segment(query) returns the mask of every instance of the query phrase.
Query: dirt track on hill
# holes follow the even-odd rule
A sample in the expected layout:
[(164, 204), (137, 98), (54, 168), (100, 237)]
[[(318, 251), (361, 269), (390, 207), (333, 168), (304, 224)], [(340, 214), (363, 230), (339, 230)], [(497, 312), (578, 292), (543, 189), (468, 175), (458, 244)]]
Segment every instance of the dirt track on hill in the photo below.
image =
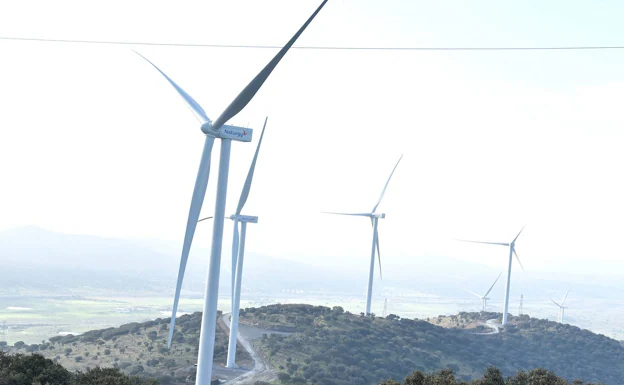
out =
[(491, 319), (489, 320), (488, 320), (484, 323), (479, 323), (479, 325), (481, 325), (485, 327), (489, 328), (492, 330), (489, 332), (475, 333), (473, 334), (482, 335), (487, 335), (498, 334), (500, 331), (501, 325), (496, 322), (496, 319)]
[[(287, 335), (292, 333), (277, 332), (243, 325), (239, 323), (238, 330), (238, 341), (250, 355), (254, 363), (252, 369), (237, 377), (225, 382), (226, 385), (251, 385), (257, 381), (263, 381), (270, 382), (278, 378), (275, 372), (266, 361), (262, 354), (254, 349), (252, 343), (253, 339), (261, 338), (263, 334), (280, 334)], [(222, 326), (229, 330), (230, 324), (230, 314), (224, 314), (219, 320)]]

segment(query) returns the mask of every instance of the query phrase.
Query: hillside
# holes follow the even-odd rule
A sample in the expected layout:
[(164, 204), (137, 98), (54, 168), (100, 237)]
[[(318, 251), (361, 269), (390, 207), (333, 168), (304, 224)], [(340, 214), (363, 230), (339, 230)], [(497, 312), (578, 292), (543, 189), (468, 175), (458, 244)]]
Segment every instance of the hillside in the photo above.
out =
[[(166, 349), (170, 318), (162, 319), (141, 323), (132, 323), (113, 328), (90, 331), (78, 336), (52, 337), (48, 342), (32, 345), (25, 345), (17, 343), (15, 347), (9, 349), (9, 353), (25, 353), (36, 352), (72, 371), (85, 371), (96, 366), (118, 368), (125, 374), (157, 379), (161, 385), (185, 383), (187, 377), (195, 372), (194, 365), (197, 359), (201, 313), (180, 316), (176, 322), (176, 330), (171, 350)], [(215, 363), (220, 364), (225, 362), (227, 353), (227, 336), (218, 328), (215, 349)], [(252, 365), (247, 351), (237, 347), (237, 364), (247, 366)]]
[(620, 385), (624, 383), (624, 352), (618, 341), (576, 327), (528, 317), (512, 317), (505, 333), (487, 335), (475, 333), (484, 327), (477, 324), (501, 315), (493, 313), (463, 313), (454, 319), (465, 328), (441, 327), (427, 321), (404, 319), (391, 315), (385, 318), (376, 317), (370, 318), (345, 312), (339, 307), (330, 308), (305, 305), (275, 305), (258, 308), (244, 309), (242, 318), (244, 323), (257, 326), (296, 333), (289, 336), (272, 335), (256, 341), (256, 345), (280, 373), (282, 384), (375, 384), (388, 378), (401, 379), (414, 370), (429, 372), (450, 368), (464, 381), (480, 377), (490, 365), (498, 367), (504, 376), (510, 376), (521, 370), (526, 371), (537, 368), (552, 370), (565, 379), (603, 382), (608, 385)]
[(522, 371), (517, 372), (515, 375), (505, 378), (497, 367), (489, 367), (485, 372), (481, 378), (470, 381), (464, 381), (456, 378), (452, 370), (448, 369), (441, 370), (435, 373), (424, 373), (419, 371), (415, 371), (404, 378), (402, 382), (389, 379), (382, 382), (378, 385), (481, 385), (584, 385), (596, 385), (596, 384), (577, 381), (570, 382), (564, 379), (559, 377), (553, 372), (542, 369), (535, 369), (528, 372)]
[[(483, 325), (485, 321), (502, 317), (497, 313), (461, 313), (455, 316), (441, 316), (426, 320), (403, 319), (394, 315), (386, 317), (366, 317), (346, 312), (340, 307), (331, 308), (307, 305), (273, 305), (241, 310), (241, 322), (246, 325), (292, 333), (288, 335), (264, 335), (253, 342), (255, 346), (276, 370), (281, 384), (374, 385), (391, 378), (400, 382), (415, 370), (428, 373), (449, 369), (454, 372), (458, 383), (482, 378), (490, 366), (499, 367), (502, 376), (510, 376), (540, 368), (552, 371), (568, 381), (579, 380), (615, 385), (624, 384), (624, 352), (619, 342), (576, 327), (528, 317), (511, 317), (505, 332), (497, 334), (483, 334), (491, 330)], [(196, 313), (178, 318), (172, 350), (165, 349), (169, 319), (158, 319), (150, 322), (125, 324), (120, 327), (91, 331), (78, 336), (54, 337), (42, 344), (28, 345), (21, 344), (8, 348), (10, 353), (39, 353), (71, 371), (86, 371), (97, 366), (118, 368), (125, 374), (157, 379), (163, 385), (184, 383), (195, 371), (201, 314)], [(226, 335), (218, 329), (214, 363), (221, 364), (226, 360)], [(250, 356), (239, 347), (237, 351), (237, 364), (251, 367)]]
[(158, 385), (153, 379), (142, 379), (136, 376), (126, 376), (117, 369), (109, 368), (99, 368), (89, 369), (83, 372), (73, 372), (68, 370), (59, 364), (38, 354), (28, 355), (17, 354), (13, 355), (8, 355), (0, 350), (0, 384), (5, 385), (29, 385), (33, 384), (50, 385), (104, 385), (108, 384), (113, 385)]
[[(15, 354), (10, 356), (0, 351), (0, 384), (21, 385), (41, 384), (50, 385), (157, 385), (157, 381), (153, 379), (145, 379), (135, 376), (128, 376), (113, 368), (99, 368), (89, 369), (84, 372), (71, 372), (59, 364), (38, 354), (28, 355)], [(460, 380), (456, 380), (452, 371), (446, 369), (436, 373), (424, 373), (416, 371), (407, 376), (401, 384), (405, 385), (504, 385), (570, 385), (570, 383), (558, 377), (554, 373), (540, 369), (533, 370), (529, 372), (519, 372), (514, 376), (505, 380), (497, 368), (489, 367), (482, 378), (469, 383)], [(378, 385), (402, 385), (392, 379), (388, 379)], [(265, 382), (257, 381), (255, 385), (266, 384)], [(575, 382), (571, 385), (580, 385)]]

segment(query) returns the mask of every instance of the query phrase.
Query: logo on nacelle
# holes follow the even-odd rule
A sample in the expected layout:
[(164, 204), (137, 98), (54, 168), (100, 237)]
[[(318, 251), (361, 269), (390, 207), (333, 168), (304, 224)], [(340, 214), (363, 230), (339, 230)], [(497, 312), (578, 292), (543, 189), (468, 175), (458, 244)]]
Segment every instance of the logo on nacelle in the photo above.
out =
[(252, 223), (257, 223), (258, 221), (258, 216), (252, 216), (244, 215), (240, 215), (239, 217), (239, 221), (243, 222)]
[(258, 223), (258, 216), (240, 215), (233, 215), (229, 217), (231, 218), (229, 219), (240, 221), (238, 222), (253, 223)]
[(234, 126), (228, 125), (224, 125), (220, 130), (219, 137), (224, 138), (231, 139), (239, 141), (247, 142), (251, 142), (253, 130), (252, 129)]

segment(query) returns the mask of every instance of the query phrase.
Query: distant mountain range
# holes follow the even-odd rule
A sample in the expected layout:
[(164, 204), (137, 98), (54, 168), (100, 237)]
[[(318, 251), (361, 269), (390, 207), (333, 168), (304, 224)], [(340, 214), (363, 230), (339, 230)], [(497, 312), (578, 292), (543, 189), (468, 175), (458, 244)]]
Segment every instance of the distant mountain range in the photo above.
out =
[(13, 266), (38, 268), (43, 267), (89, 269), (96, 269), (102, 271), (156, 270), (167, 267), (167, 257), (163, 254), (132, 242), (119, 239), (98, 237), (89, 235), (77, 235), (58, 233), (33, 226), (27, 226), (0, 232), (0, 260)]
[[(137, 240), (126, 240), (85, 235), (75, 235), (52, 232), (38, 227), (28, 226), (0, 232), (0, 263), (3, 267), (0, 276), (3, 283), (0, 287), (27, 287), (50, 288), (87, 286), (107, 289), (142, 288), (146, 291), (157, 291), (172, 292), (178, 272), (180, 247), (165, 242)], [(244, 286), (249, 290), (274, 292), (283, 290), (326, 291), (348, 291), (353, 285), (344, 275), (331, 269), (312, 266), (251, 253), (246, 256)], [(209, 250), (196, 249), (191, 252), (185, 275), (184, 289), (203, 293)], [(230, 276), (229, 255), (224, 251), (222, 265), (221, 290), (229, 289)]]
[[(172, 293), (178, 271), (180, 246), (174, 243), (152, 240), (127, 240), (86, 235), (75, 235), (52, 232), (32, 225), (0, 232), (0, 291), (16, 288), (44, 289), (82, 287), (109, 289), (121, 291)], [(320, 267), (249, 252), (245, 259), (244, 290), (256, 293), (305, 292), (361, 295), (365, 291), (368, 275), (368, 256), (358, 265), (338, 263), (334, 266)], [(406, 259), (403, 263), (391, 263), (392, 258), (384, 260), (384, 279), (380, 280), (376, 270), (375, 290), (389, 289), (399, 291), (405, 295), (430, 295), (450, 298), (470, 296), (464, 289), (480, 292), (487, 289), (500, 270), (486, 266), (441, 256)], [(566, 282), (564, 276), (539, 273), (514, 273), (515, 288), (522, 287), (522, 294), (536, 299), (565, 292), (570, 283), (574, 281), (574, 290), (571, 295), (582, 293), (587, 296), (620, 298), (624, 293), (621, 282), (599, 277), (572, 277)], [(186, 270), (184, 288), (188, 293), (203, 294), (209, 250), (199, 248), (192, 250)], [(224, 250), (220, 283), (222, 293), (230, 290), (230, 258), (228, 250)], [(498, 288), (493, 295), (495, 299), (502, 290), (503, 276)]]
[[(157, 240), (127, 240), (86, 235), (75, 235), (54, 232), (33, 226), (27, 226), (0, 232), (0, 263), (7, 268), (0, 275), (5, 284), (10, 283), (15, 286), (58, 287), (88, 286), (122, 290), (142, 288), (146, 291), (159, 291), (172, 292), (178, 272), (180, 245)], [(294, 261), (275, 258), (250, 252), (245, 258), (244, 279), (244, 289), (258, 293), (301, 292), (360, 294), (366, 289), (368, 273), (368, 256), (363, 257), (364, 261), (361, 265), (338, 265), (331, 267), (320, 267)], [(409, 266), (388, 264), (384, 269), (386, 278), (383, 282), (386, 287), (397, 287), (403, 290), (424, 292), (431, 291), (443, 296), (457, 294), (458, 282), (469, 282), (479, 276), (493, 276), (494, 272), (488, 267), (445, 258), (419, 259), (411, 261)], [(204, 289), (209, 249), (194, 248), (191, 252), (185, 275), (184, 289), (201, 295)], [(230, 290), (230, 253), (224, 249), (220, 284), (221, 290)], [(377, 270), (375, 280), (380, 280)], [(382, 286), (376, 284), (376, 290)]]

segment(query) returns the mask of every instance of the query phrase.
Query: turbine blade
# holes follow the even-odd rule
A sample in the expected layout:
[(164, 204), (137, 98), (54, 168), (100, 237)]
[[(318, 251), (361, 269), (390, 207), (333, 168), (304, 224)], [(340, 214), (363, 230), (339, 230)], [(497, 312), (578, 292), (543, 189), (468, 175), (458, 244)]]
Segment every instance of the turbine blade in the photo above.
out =
[(494, 245), (509, 246), (509, 244), (507, 243), (488, 242), (479, 241), (465, 240), (460, 239), (456, 239), (457, 241), (464, 242), (472, 243), (487, 244)]
[(516, 241), (526, 226), (523, 226), (519, 233), (517, 235), (512, 242), (513, 244)]
[(175, 319), (177, 312), (182, 283), (189, 254), (193, 238), (204, 199), (209, 178), (211, 154), (215, 138), (210, 136), (206, 136), (204, 147), (193, 193), (187, 223), (182, 252), (178, 276), (174, 298), (173, 307), (168, 340), (168, 348), (170, 348), (175, 325)]
[(385, 193), (389, 183), (397, 167), (403, 156), (402, 154), (399, 159), (395, 165), (383, 189), (379, 199), (371, 212), (374, 213), (381, 202)]
[(502, 271), (497, 278), (489, 289), (484, 296), (484, 297), (488, 297), (487, 296), (491, 291), (499, 279), (502, 274)]
[(231, 281), (231, 285), (232, 305), (234, 302), (235, 281), (236, 279), (237, 261), (240, 243), (239, 234), (239, 230), (238, 221), (234, 220), (234, 229), (232, 249), (232, 262)]
[(150, 64), (167, 79), (167, 80), (176, 90), (179, 94), (185, 101), (198, 120), (202, 123), (210, 122), (210, 120), (205, 112), (201, 106), (187, 93), (162, 71), (153, 63), (145, 57), (136, 51), (133, 52), (140, 56)]
[(482, 296), (470, 290), (466, 289), (461, 289), (467, 292), (476, 296), (477, 298), (482, 299), (483, 299), (484, 296)]
[(520, 260), (518, 255), (515, 250), (515, 247), (513, 247), (513, 253), (515, 256), (523, 272), (524, 270), (525, 272), (525, 270)]
[(561, 303), (561, 306), (563, 306), (567, 298), (569, 292), (571, 288), (569, 288), (564, 297)]
[[(381, 262), (380, 248), (379, 243), (379, 234), (377, 228), (375, 231), (376, 246), (378, 258), (379, 268), (380, 275), (380, 279), (384, 280), (383, 279)], [(373, 220), (371, 217), (371, 224), (373, 227), (374, 228)]]
[(199, 222), (206, 220), (211, 219), (214, 217), (212, 216), (208, 216), (210, 217), (206, 217), (198, 220), (198, 222)]
[(264, 124), (252, 162), (246, 179), (244, 185), (239, 201), (236, 212), (239, 216), (248, 198), (252, 182), (258, 155), (262, 141), (265, 130), (268, 117), (265, 120)]
[(322, 213), (336, 215), (356, 216), (358, 216), (370, 217), (372, 215), (368, 213), (347, 213), (331, 212), (327, 212), (323, 211)]
[(322, 3), (296, 33), (276, 55), (239, 94), (232, 102), (214, 122), (212, 126), (212, 130), (217, 130), (230, 119), (240, 112), (251, 100), (287, 52), (316, 16), (327, 2), (327, 0), (324, 0)]
[(559, 307), (561, 308), (563, 306), (561, 305), (556, 302), (551, 298), (549, 297), (550, 300)]

